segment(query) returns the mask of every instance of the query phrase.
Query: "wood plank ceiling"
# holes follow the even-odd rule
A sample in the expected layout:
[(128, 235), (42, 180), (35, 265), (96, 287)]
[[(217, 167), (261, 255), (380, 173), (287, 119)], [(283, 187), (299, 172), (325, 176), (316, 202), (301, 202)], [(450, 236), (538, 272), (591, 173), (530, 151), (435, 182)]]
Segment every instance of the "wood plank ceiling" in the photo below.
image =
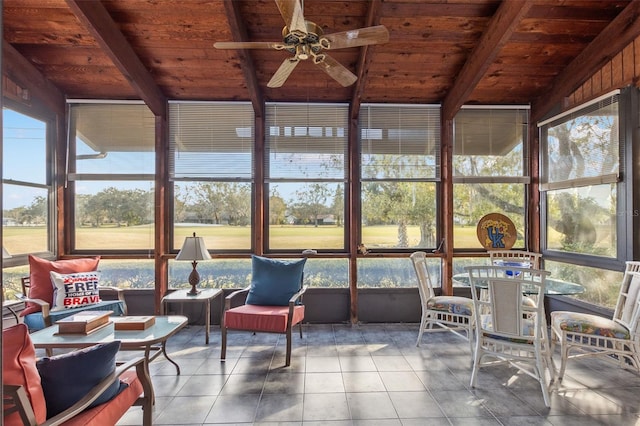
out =
[(305, 18), (321, 26), (326, 34), (379, 24), (386, 25), (390, 34), (389, 43), (331, 51), (331, 55), (359, 77), (354, 86), (342, 87), (309, 61), (303, 61), (281, 88), (267, 88), (267, 83), (289, 53), (275, 50), (216, 50), (212, 44), (217, 41), (280, 41), (284, 22), (273, 0), (3, 0), (4, 41), (39, 70), (65, 97), (88, 99), (145, 99), (156, 114), (165, 99), (222, 101), (231, 100), (251, 101), (259, 111), (263, 101), (336, 102), (434, 103), (443, 103), (446, 111), (455, 111), (462, 104), (527, 104), (549, 99), (557, 103), (557, 91), (575, 88), (581, 75), (587, 76), (638, 35), (638, 1), (621, 0), (369, 0), (303, 0)]

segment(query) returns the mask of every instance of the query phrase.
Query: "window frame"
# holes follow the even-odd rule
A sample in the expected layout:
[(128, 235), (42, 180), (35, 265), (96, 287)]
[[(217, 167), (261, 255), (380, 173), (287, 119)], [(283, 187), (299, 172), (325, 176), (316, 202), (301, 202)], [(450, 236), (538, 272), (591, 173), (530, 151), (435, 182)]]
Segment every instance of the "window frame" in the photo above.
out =
[[(522, 139), (522, 176), (456, 176), (452, 166), (451, 175), (452, 192), (456, 184), (521, 184), (524, 186), (523, 213), (523, 224), (525, 231), (529, 226), (529, 211), (530, 187), (531, 183), (530, 168), (527, 160), (531, 158), (531, 144), (529, 138), (530, 114), (530, 105), (463, 105), (460, 110), (511, 110), (516, 111), (523, 110), (527, 112), (527, 122), (523, 129)], [(454, 232), (454, 253), (468, 253), (477, 252), (485, 249), (478, 243), (478, 248), (468, 247), (455, 247), (455, 234)], [(452, 160), (455, 159), (456, 153), (455, 140), (456, 136), (455, 127), (455, 116), (453, 122), (454, 129), (452, 142), (454, 146), (452, 150)], [(524, 232), (524, 245), (521, 249), (529, 247), (531, 243), (529, 233)]]
[[(3, 268), (28, 264), (28, 255), (32, 254), (48, 258), (56, 258), (58, 250), (57, 230), (58, 216), (56, 182), (56, 178), (59, 174), (56, 160), (57, 156), (56, 135), (56, 116), (48, 111), (40, 109), (30, 109), (19, 103), (5, 97), (3, 101), (3, 109), (8, 109), (14, 112), (44, 123), (46, 128), (45, 133), (45, 155), (46, 167), (44, 184), (39, 183), (7, 179), (3, 171), (2, 178), (2, 185), (8, 184), (46, 190), (47, 194), (47, 250), (35, 253), (10, 253), (11, 257), (2, 261)], [(0, 160), (4, 161), (4, 154), (1, 155)], [(6, 122), (2, 120), (4, 129)]]
[[(100, 248), (77, 248), (77, 238), (76, 211), (78, 194), (77, 190), (77, 182), (87, 181), (104, 182), (148, 182), (152, 187), (151, 191), (155, 192), (157, 170), (155, 170), (156, 160), (155, 135), (153, 144), (154, 168), (154, 173), (76, 173), (76, 157), (77, 137), (76, 130), (72, 128), (73, 120), (71, 111), (74, 105), (78, 106), (87, 105), (140, 105), (148, 108), (143, 101), (133, 100), (113, 100), (67, 99), (68, 129), (68, 136), (65, 142), (66, 154), (65, 166), (67, 169), (65, 173), (65, 183), (68, 187), (70, 196), (65, 215), (65, 225), (70, 228), (68, 244), (71, 254), (104, 255), (118, 255), (122, 254), (131, 255), (144, 255), (148, 256), (155, 251), (155, 231), (156, 224), (154, 219), (152, 223), (154, 231), (151, 235), (151, 246), (143, 248), (128, 249), (124, 247), (110, 249)], [(153, 210), (154, 201), (150, 208)]]
[[(210, 183), (235, 184), (248, 184), (250, 188), (250, 211), (251, 215), (249, 219), (250, 235), (253, 235), (256, 226), (255, 207), (256, 179), (256, 122), (255, 113), (250, 102), (232, 101), (190, 101), (174, 100), (169, 102), (169, 113), (168, 122), (169, 128), (168, 145), (167, 188), (169, 213), (168, 218), (169, 237), (168, 242), (168, 253), (178, 254), (183, 241), (176, 238), (176, 214), (175, 207), (176, 183), (188, 185), (194, 185)], [(212, 106), (247, 108), (251, 110), (250, 147), (250, 170), (241, 172), (242, 176), (226, 176), (199, 174), (187, 176), (183, 174), (176, 175), (175, 168), (176, 163), (175, 156), (180, 150), (176, 150), (173, 138), (174, 132), (180, 133), (179, 129), (175, 129), (170, 125), (180, 119), (172, 117), (172, 112), (174, 104), (178, 108), (183, 105), (193, 108)], [(236, 249), (220, 248), (207, 243), (208, 252), (224, 251), (227, 253), (238, 254), (255, 253), (255, 238), (251, 237), (247, 248)], [(228, 143), (220, 144), (220, 148), (228, 148)]]
[[(359, 196), (357, 200), (358, 208), (357, 227), (358, 245), (362, 245), (366, 253), (387, 253), (391, 254), (410, 253), (417, 250), (432, 252), (442, 245), (443, 238), (442, 215), (442, 187), (443, 183), (442, 172), (442, 160), (441, 151), (442, 147), (441, 132), (441, 106), (434, 104), (393, 104), (365, 103), (361, 105), (357, 129), (358, 133), (357, 138), (358, 168), (356, 176)], [(435, 139), (434, 154), (433, 176), (409, 177), (399, 177), (385, 176), (378, 178), (364, 176), (363, 157), (365, 153), (363, 149), (365, 139), (364, 130), (376, 130), (365, 126), (371, 123), (364, 122), (369, 118), (363, 118), (368, 108), (394, 108), (412, 110), (420, 109), (426, 111), (424, 121), (428, 121), (428, 114), (435, 113), (431, 110), (437, 111), (437, 128), (434, 134)], [(409, 246), (405, 247), (373, 247), (367, 246), (367, 242), (363, 240), (363, 197), (365, 184), (374, 182), (399, 184), (406, 183), (417, 183), (432, 184), (434, 188), (434, 225), (435, 231), (434, 246), (428, 247)], [(401, 138), (401, 128), (392, 128), (388, 126), (381, 130), (383, 139), (385, 131), (391, 130), (398, 131), (399, 138)], [(409, 135), (413, 129), (408, 126)], [(366, 152), (370, 155), (375, 153)]]
[[(263, 185), (263, 205), (265, 219), (263, 223), (263, 252), (269, 254), (281, 254), (298, 253), (306, 249), (313, 249), (320, 254), (327, 253), (342, 256), (347, 254), (349, 250), (350, 225), (348, 204), (349, 190), (349, 175), (350, 153), (349, 146), (351, 139), (348, 113), (349, 109), (349, 104), (327, 102), (319, 103), (281, 102), (268, 102), (265, 108), (263, 158), (258, 159), (264, 163), (262, 182), (257, 183)], [(311, 246), (282, 248), (274, 248), (270, 246), (270, 190), (272, 185), (280, 184), (320, 185), (324, 184), (342, 186), (343, 225), (342, 230), (342, 248), (336, 248), (324, 249)], [(296, 136), (297, 129), (307, 126), (302, 137), (311, 137), (311, 129), (319, 127), (310, 121), (313, 107), (328, 108), (334, 107), (341, 114), (344, 122), (342, 127), (335, 127), (336, 135), (330, 135), (345, 142), (335, 152), (343, 155), (343, 165), (340, 177), (324, 177), (317, 175), (313, 177), (305, 177), (301, 176), (293, 177), (279, 176), (272, 177), (270, 172), (271, 132), (271, 127), (275, 126), (290, 131), (290, 135), (283, 134), (272, 135), (276, 137)], [(274, 116), (277, 120), (277, 107), (306, 109), (301, 115), (307, 114), (306, 122), (302, 126), (297, 122), (283, 122), (278, 121), (274, 124), (271, 120), (273, 107), (276, 112)], [(317, 166), (309, 171), (314, 174), (318, 173)], [(337, 133), (338, 128), (343, 130), (342, 137)], [(304, 154), (297, 151), (293, 154)]]
[[(563, 262), (580, 266), (585, 266), (619, 271), (624, 270), (626, 259), (633, 259), (633, 230), (637, 215), (633, 213), (632, 175), (633, 171), (632, 155), (633, 149), (633, 129), (638, 126), (638, 99), (640, 95), (637, 89), (630, 87), (620, 90), (615, 90), (581, 104), (569, 110), (538, 123), (540, 146), (539, 158), (541, 181), (546, 170), (547, 126), (562, 123), (569, 120), (572, 115), (578, 115), (604, 99), (618, 95), (619, 174), (617, 182), (601, 182), (596, 178), (585, 178), (582, 185), (576, 184), (575, 180), (569, 181), (567, 186), (561, 187), (555, 183), (546, 190), (541, 186), (540, 193), (540, 245), (543, 258), (559, 262)], [(575, 186), (585, 186), (615, 183), (616, 188), (616, 257), (607, 257), (590, 254), (561, 251), (548, 248), (548, 214), (549, 202), (547, 192), (560, 189), (569, 189)], [(624, 214), (626, 211), (633, 214)]]

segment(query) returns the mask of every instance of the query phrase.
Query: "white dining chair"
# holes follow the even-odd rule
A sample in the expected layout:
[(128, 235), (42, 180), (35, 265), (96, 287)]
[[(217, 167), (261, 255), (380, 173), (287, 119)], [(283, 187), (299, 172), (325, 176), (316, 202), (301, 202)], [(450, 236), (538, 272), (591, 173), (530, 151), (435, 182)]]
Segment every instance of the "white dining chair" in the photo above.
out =
[[(473, 302), (470, 298), (459, 296), (448, 296), (444, 295), (436, 296), (428, 270), (425, 252), (417, 251), (410, 255), (417, 278), (422, 311), (421, 320), (416, 346), (420, 345), (423, 334), (428, 331), (449, 331), (469, 341), (472, 349), (473, 331)], [(437, 324), (437, 328), (432, 327)]]
[(490, 264), (497, 266), (518, 266), (514, 263), (529, 263), (528, 265), (524, 265), (519, 267), (529, 267), (535, 269), (540, 269), (541, 253), (521, 250), (489, 250)]
[(614, 313), (612, 319), (591, 314), (566, 311), (555, 311), (551, 313), (552, 346), (560, 344), (561, 363), (557, 378), (558, 384), (562, 381), (568, 361), (572, 359), (597, 356), (610, 361), (615, 361), (619, 367), (634, 369), (640, 373), (640, 261), (628, 261), (620, 289)]
[[(540, 269), (541, 257), (542, 257), (541, 253), (522, 250), (489, 250), (490, 265), (499, 266), (510, 266), (526, 268)], [(530, 306), (534, 306), (537, 302), (535, 296), (534, 297), (523, 295), (522, 299), (523, 303)]]
[[(546, 271), (535, 269), (515, 268), (508, 266), (471, 266), (464, 268), (469, 272), (475, 316), (475, 343), (470, 387), (476, 387), (480, 368), (505, 363), (534, 378), (539, 381), (545, 405), (550, 407), (550, 399), (549, 395), (555, 372), (551, 356), (544, 306), (544, 295)], [(522, 294), (533, 290), (538, 293), (538, 304), (531, 306), (522, 303)], [(486, 289), (485, 298), (478, 297), (478, 288)]]

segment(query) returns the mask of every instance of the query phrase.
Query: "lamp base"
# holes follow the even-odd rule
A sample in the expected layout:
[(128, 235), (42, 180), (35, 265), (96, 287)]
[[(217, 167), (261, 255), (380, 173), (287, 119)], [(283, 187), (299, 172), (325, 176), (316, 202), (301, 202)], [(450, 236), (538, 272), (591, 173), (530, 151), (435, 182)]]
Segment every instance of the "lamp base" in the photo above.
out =
[(190, 272), (189, 280), (189, 284), (191, 285), (191, 289), (188, 293), (187, 291), (187, 296), (196, 296), (201, 292), (196, 287), (200, 280), (200, 277), (196, 269), (197, 263), (198, 262), (194, 261), (192, 263), (193, 268), (191, 274)]

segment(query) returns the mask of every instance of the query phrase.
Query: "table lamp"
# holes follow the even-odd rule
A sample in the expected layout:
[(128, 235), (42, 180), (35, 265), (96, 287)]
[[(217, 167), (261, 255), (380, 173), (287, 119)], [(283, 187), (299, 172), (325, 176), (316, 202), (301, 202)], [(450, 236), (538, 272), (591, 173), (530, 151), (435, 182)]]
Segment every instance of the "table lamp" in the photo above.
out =
[(196, 233), (194, 232), (192, 237), (186, 237), (182, 247), (175, 259), (178, 261), (191, 261), (192, 263), (193, 269), (189, 276), (189, 284), (191, 284), (191, 289), (186, 295), (195, 296), (201, 292), (196, 287), (200, 280), (200, 276), (196, 269), (198, 259), (199, 260), (205, 260), (212, 259), (205, 245), (203, 237), (196, 237)]

